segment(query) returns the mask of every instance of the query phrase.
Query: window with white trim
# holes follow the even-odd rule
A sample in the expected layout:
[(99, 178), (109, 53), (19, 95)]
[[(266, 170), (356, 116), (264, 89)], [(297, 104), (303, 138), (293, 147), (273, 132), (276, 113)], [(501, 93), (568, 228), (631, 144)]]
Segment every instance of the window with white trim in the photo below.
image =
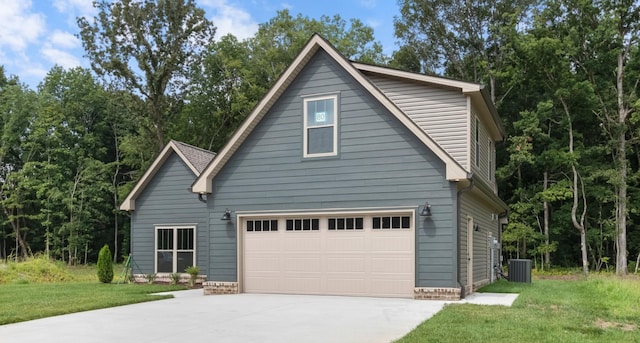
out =
[(278, 220), (269, 220), (265, 219), (263, 220), (246, 220), (246, 226), (245, 230), (248, 232), (257, 232), (278, 231)]
[(286, 231), (319, 231), (319, 218), (301, 218), (299, 219), (286, 219)]
[(303, 157), (312, 157), (333, 156), (337, 155), (337, 106), (338, 98), (336, 94), (331, 96), (311, 97), (304, 99), (304, 108)]
[(411, 216), (374, 216), (372, 219), (372, 225), (374, 230), (381, 229), (411, 229)]
[(494, 168), (493, 160), (494, 156), (494, 150), (493, 143), (489, 138), (488, 145), (488, 180), (493, 181), (494, 172), (493, 168)]
[(476, 116), (475, 123), (475, 158), (474, 163), (475, 161), (475, 166), (479, 166), (480, 156), (480, 143), (479, 134), (480, 128), (479, 130), (480, 125), (479, 121)]
[(190, 227), (156, 227), (156, 273), (183, 273), (187, 267), (192, 266), (196, 264), (195, 258), (195, 227)]
[(363, 230), (364, 226), (364, 217), (348, 217), (344, 218), (328, 218), (328, 230)]

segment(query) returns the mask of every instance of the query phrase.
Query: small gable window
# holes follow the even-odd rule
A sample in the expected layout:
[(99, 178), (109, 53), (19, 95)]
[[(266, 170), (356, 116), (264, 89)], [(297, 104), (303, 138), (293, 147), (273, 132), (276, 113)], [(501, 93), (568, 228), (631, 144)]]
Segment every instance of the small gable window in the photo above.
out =
[(338, 99), (336, 95), (330, 96), (304, 98), (304, 138), (303, 157), (313, 157), (332, 156), (337, 155), (337, 105)]

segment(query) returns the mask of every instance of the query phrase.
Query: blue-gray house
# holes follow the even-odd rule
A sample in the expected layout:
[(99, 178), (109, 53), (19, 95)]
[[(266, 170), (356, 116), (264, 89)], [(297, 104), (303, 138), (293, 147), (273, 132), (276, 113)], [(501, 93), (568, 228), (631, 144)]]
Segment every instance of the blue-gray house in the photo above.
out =
[(189, 158), (159, 156), (154, 172), (146, 174), (120, 207), (132, 212), (132, 255), (145, 272), (181, 272), (181, 258), (192, 256), (207, 278), (206, 293), (233, 293), (238, 292), (403, 297), (422, 299), (458, 299), (493, 280), (491, 264), (498, 262), (501, 222), (508, 207), (498, 198), (495, 177), (495, 143), (504, 140), (504, 133), (495, 109), (482, 85), (352, 62), (337, 52), (330, 43), (315, 34), (210, 164), (198, 171), (183, 166)]

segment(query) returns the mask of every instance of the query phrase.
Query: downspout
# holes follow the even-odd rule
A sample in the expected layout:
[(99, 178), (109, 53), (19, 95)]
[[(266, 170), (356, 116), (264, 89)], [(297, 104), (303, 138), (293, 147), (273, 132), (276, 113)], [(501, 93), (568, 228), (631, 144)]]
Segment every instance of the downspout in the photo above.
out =
[(473, 173), (468, 173), (467, 178), (469, 181), (469, 185), (464, 188), (460, 189), (457, 193), (456, 206), (457, 204), (457, 216), (458, 220), (457, 231), (457, 283), (460, 288), (461, 292), (461, 299), (465, 297), (465, 286), (461, 282), (461, 234), (462, 232), (460, 220), (461, 204), (461, 200), (462, 194), (470, 191), (474, 186)]

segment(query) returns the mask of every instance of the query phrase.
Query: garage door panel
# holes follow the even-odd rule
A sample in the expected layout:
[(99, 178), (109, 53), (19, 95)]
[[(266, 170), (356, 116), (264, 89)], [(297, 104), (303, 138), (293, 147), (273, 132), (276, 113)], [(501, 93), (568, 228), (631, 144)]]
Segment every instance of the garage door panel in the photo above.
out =
[[(282, 248), (287, 251), (292, 252), (296, 251), (311, 252), (318, 252), (322, 250), (322, 243), (319, 235), (314, 235), (310, 234), (306, 237), (295, 237), (294, 235), (301, 233), (290, 233), (286, 232), (279, 237), (282, 241)], [(306, 232), (301, 234), (307, 234)]]
[[(373, 230), (369, 227), (357, 230), (327, 230), (328, 217), (319, 216), (320, 225), (318, 230), (300, 231), (282, 229), (276, 232), (243, 232), (243, 290), (247, 292), (268, 293), (313, 294), (396, 297), (412, 297), (415, 276), (414, 243), (414, 229)], [(279, 228), (284, 228), (287, 218), (279, 218)], [(371, 216), (358, 215), (364, 218), (365, 223), (371, 223)]]
[(362, 279), (352, 278), (332, 278), (327, 280), (327, 292), (334, 294), (349, 295), (365, 295), (367, 286), (366, 281)]
[(366, 250), (366, 240), (363, 234), (357, 236), (347, 235), (341, 236), (342, 233), (338, 233), (335, 235), (330, 235), (334, 233), (330, 233), (326, 241), (326, 252), (343, 252), (347, 251), (354, 252), (361, 252)]
[(398, 233), (394, 232), (386, 232), (381, 234), (377, 232), (373, 232), (374, 237), (371, 238), (371, 249), (378, 251), (407, 251), (413, 247), (413, 242), (412, 237), (408, 237), (407, 238), (408, 234), (398, 237)]
[(297, 293), (303, 290), (310, 293), (319, 294), (323, 291), (322, 282), (322, 277), (302, 277), (299, 275), (286, 278), (284, 287), (288, 293)]
[(404, 257), (392, 256), (382, 258), (373, 258), (371, 263), (372, 273), (397, 273), (404, 274), (413, 272), (414, 266), (413, 261), (409, 260)]
[(303, 273), (311, 271), (317, 271), (321, 270), (322, 265), (322, 261), (321, 257), (317, 256), (305, 257), (298, 255), (288, 255), (291, 256), (283, 261), (285, 266), (284, 270), (287, 272), (299, 272)]
[(366, 258), (362, 257), (355, 257), (337, 256), (335, 257), (331, 256), (326, 257), (327, 265), (326, 271), (330, 273), (331, 272), (354, 272), (354, 273), (363, 271), (366, 267)]

